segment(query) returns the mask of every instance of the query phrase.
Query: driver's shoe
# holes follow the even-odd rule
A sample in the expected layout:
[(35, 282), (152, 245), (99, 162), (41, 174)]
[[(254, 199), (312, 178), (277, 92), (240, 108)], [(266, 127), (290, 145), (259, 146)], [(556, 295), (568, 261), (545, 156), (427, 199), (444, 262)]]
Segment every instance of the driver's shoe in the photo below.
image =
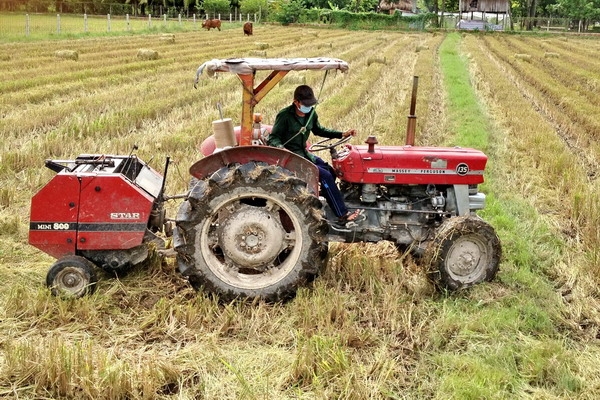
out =
[(358, 209), (352, 212), (348, 211), (344, 216), (340, 217), (340, 222), (346, 226), (347, 227), (352, 227), (357, 225), (357, 223), (362, 221), (366, 219), (366, 217), (364, 214), (364, 210), (362, 209)]

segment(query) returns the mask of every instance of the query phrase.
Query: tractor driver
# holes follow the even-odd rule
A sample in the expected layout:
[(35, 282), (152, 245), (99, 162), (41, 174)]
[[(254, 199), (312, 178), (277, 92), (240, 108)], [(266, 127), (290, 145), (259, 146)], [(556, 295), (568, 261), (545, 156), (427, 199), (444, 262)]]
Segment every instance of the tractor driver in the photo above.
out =
[(314, 107), (317, 102), (312, 88), (306, 85), (300, 85), (295, 89), (293, 103), (278, 113), (267, 141), (268, 145), (281, 148), (285, 148), (313, 162), (319, 168), (319, 178), (322, 194), (326, 199), (329, 205), (341, 222), (345, 223), (358, 221), (362, 215), (363, 210), (348, 211), (341, 193), (335, 182), (336, 177), (332, 167), (322, 159), (309, 152), (307, 148), (307, 141), (311, 132), (318, 136), (329, 138), (341, 138), (356, 135), (356, 129), (350, 129), (344, 132), (322, 127), (319, 122), (317, 114)]

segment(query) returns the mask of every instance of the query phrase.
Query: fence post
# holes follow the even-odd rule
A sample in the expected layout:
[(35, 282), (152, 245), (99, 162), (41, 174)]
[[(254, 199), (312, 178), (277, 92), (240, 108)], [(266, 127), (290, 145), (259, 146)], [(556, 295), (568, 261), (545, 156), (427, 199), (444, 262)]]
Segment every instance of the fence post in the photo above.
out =
[(129, 14), (126, 14), (126, 30), (129, 31), (131, 30), (129, 16)]
[(148, 17), (148, 26), (150, 29), (152, 24), (151, 19), (151, 14), (149, 14)]
[(57, 14), (57, 34), (60, 34), (61, 29), (60, 18), (60, 14)]
[(193, 28), (195, 31), (196, 27), (196, 14), (193, 14)]
[(167, 21), (167, 14), (165, 14), (167, 13), (163, 14), (163, 26), (166, 27)]
[(87, 14), (84, 13), (84, 33), (87, 33), (88, 31), (88, 25)]
[(111, 19), (110, 14), (107, 14), (107, 32), (111, 32)]
[(181, 27), (182, 25), (182, 17), (180, 13), (178, 17), (179, 26)]
[(26, 36), (29, 36), (30, 34), (30, 19), (29, 14), (26, 14), (26, 21), (25, 30)]

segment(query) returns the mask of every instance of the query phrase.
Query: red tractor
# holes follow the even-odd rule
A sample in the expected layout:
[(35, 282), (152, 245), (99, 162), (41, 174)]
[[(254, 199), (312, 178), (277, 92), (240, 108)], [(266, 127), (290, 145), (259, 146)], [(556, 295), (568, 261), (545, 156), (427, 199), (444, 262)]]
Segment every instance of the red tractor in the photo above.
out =
[[(238, 75), (243, 85), (241, 126), (212, 136), (202, 144), (203, 158), (190, 167), (191, 183), (174, 221), (173, 240), (179, 270), (195, 288), (217, 293), (223, 300), (245, 298), (278, 301), (292, 297), (299, 287), (313, 280), (326, 265), (329, 242), (374, 242), (388, 240), (419, 255), (440, 286), (450, 289), (459, 289), (493, 279), (498, 270), (501, 254), (500, 242), (493, 228), (475, 214), (484, 207), (485, 196), (476, 189), (482, 181), (487, 158), (481, 151), (465, 148), (414, 147), (416, 77), (405, 146), (380, 146), (375, 137), (369, 137), (363, 146), (347, 144), (351, 137), (336, 141), (322, 141), (311, 146), (312, 151), (330, 150), (339, 185), (349, 209), (364, 209), (365, 219), (353, 224), (341, 225), (319, 192), (318, 170), (311, 162), (287, 150), (264, 145), (271, 126), (263, 125), (253, 108), (291, 70), (348, 70), (348, 63), (331, 58), (267, 59), (244, 58), (208, 61), (197, 71), (197, 80), (202, 73), (232, 72)], [(48, 273), (47, 284), (55, 292), (79, 297), (89, 292), (95, 283), (94, 265), (106, 269), (121, 269), (147, 258), (149, 242), (161, 242), (156, 233), (167, 233), (169, 225), (162, 206), (164, 178), (135, 156), (94, 156), (84, 155), (71, 162), (46, 161), (58, 174), (32, 199), (30, 243), (58, 259)], [(256, 85), (257, 71), (271, 71)], [(59, 206), (49, 210), (50, 201)]]

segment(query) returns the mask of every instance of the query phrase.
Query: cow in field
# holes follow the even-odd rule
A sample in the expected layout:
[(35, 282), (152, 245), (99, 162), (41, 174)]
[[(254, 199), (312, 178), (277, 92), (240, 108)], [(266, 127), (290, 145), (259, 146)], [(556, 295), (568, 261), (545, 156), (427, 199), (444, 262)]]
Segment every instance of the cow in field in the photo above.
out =
[(253, 26), (252, 22), (245, 22), (243, 26), (243, 31), (245, 36), (246, 35), (251, 36), (253, 33)]
[(207, 28), (205, 29), (210, 30), (212, 28), (217, 28), (220, 32), (221, 28), (221, 20), (217, 19), (208, 19), (202, 22), (202, 28)]

